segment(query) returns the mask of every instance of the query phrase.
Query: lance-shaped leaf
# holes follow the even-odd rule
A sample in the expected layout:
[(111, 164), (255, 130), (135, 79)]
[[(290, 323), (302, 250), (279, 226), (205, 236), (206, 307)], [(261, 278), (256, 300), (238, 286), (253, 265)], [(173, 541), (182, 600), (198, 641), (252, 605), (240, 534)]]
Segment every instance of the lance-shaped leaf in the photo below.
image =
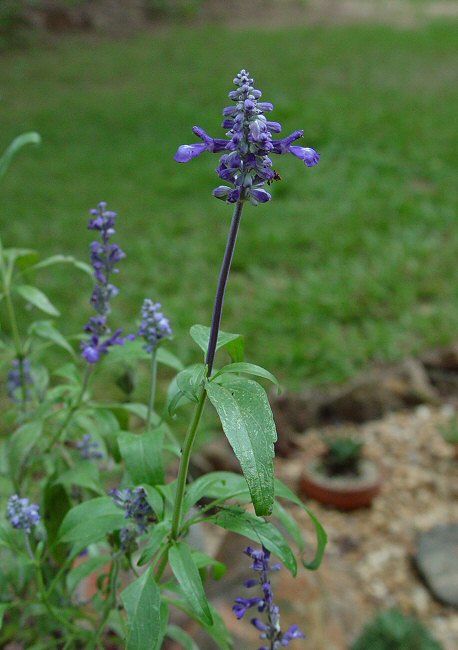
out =
[(270, 515), (274, 499), (274, 470), (273, 466), (274, 446), (277, 436), (275, 425), (265, 390), (257, 383), (249, 379), (234, 378), (223, 386), (215, 382), (208, 382), (206, 386), (208, 397), (217, 411), (227, 438), (232, 447), (241, 467), (249, 488), (255, 510), (257, 515)]
[(77, 543), (82, 548), (92, 543), (100, 541), (107, 533), (121, 528), (126, 524), (126, 520), (123, 511), (115, 505), (110, 497), (99, 497), (79, 504), (70, 510), (65, 517), (60, 528), (59, 537), (61, 542)]
[(45, 294), (36, 288), (30, 285), (20, 285), (15, 287), (15, 291), (25, 300), (42, 311), (53, 316), (59, 316), (59, 312), (49, 300)]
[(128, 627), (126, 650), (143, 650), (147, 649), (156, 650), (161, 639), (161, 605), (160, 590), (152, 575), (151, 567), (143, 575), (128, 586), (121, 594), (121, 599), (127, 613)]
[(134, 484), (138, 485), (145, 483), (152, 485), (160, 484), (164, 483), (164, 470), (161, 453), (164, 436), (164, 432), (160, 430), (156, 430), (138, 434), (123, 432), (118, 438), (118, 442), (121, 455), (126, 465), (127, 470)]
[(186, 650), (199, 650), (199, 647), (189, 635), (183, 629), (178, 627), (175, 625), (170, 625), (167, 627), (167, 631), (166, 635), (173, 640), (179, 643)]
[(205, 474), (188, 485), (186, 490), (184, 502), (184, 509), (186, 513), (195, 503), (204, 497), (210, 497), (216, 499), (221, 498), (228, 499), (232, 498), (243, 499), (247, 495), (249, 499), (249, 494), (247, 482), (243, 476), (230, 472), (219, 471)]
[(177, 409), (180, 403), (185, 404), (192, 402), (198, 402), (200, 397), (202, 383), (204, 379), (206, 368), (204, 364), (195, 364), (182, 370), (172, 381), (168, 389), (167, 402), (168, 413), (173, 416)]
[(188, 545), (183, 542), (179, 542), (171, 546), (169, 553), (169, 561), (173, 572), (189, 605), (193, 611), (198, 620), (208, 625), (212, 625), (213, 621), (212, 617), (199, 572)]
[[(224, 331), (219, 330), (216, 348), (217, 350), (225, 346), (233, 362), (239, 362), (243, 361), (244, 353), (244, 347), (243, 336), (238, 334), (224, 332)], [(190, 327), (190, 334), (193, 339), (206, 355), (207, 354), (211, 328), (197, 324)]]
[(93, 268), (88, 264), (77, 259), (72, 256), (64, 255), (60, 254), (56, 254), (45, 259), (35, 264), (32, 268), (35, 270), (46, 268), (53, 265), (63, 263), (70, 264), (92, 277), (93, 273)]
[(280, 384), (274, 375), (264, 368), (255, 364), (244, 362), (239, 362), (226, 365), (222, 368), (213, 376), (212, 381), (213, 381), (218, 377), (224, 374), (230, 373), (235, 374), (247, 374), (267, 379), (276, 385), (279, 393), (281, 392)]
[(216, 515), (212, 515), (208, 520), (223, 528), (244, 536), (259, 544), (261, 544), (279, 558), (290, 571), (294, 577), (297, 572), (297, 563), (294, 555), (289, 545), (284, 537), (276, 527), (272, 523), (244, 511), (243, 509), (235, 507), (224, 507)]
[(66, 577), (66, 584), (69, 591), (72, 594), (79, 583), (93, 573), (109, 563), (109, 556), (97, 556), (86, 559), (69, 572)]
[(160, 548), (163, 542), (170, 531), (171, 525), (170, 520), (163, 520), (153, 526), (151, 530), (148, 534), (148, 540), (146, 546), (143, 548), (142, 553), (137, 563), (138, 566), (142, 566), (151, 560)]
[(187, 602), (166, 596), (166, 600), (177, 608), (184, 612), (191, 618), (199, 622), (206, 631), (216, 642), (220, 650), (233, 650), (233, 645), (232, 638), (227, 628), (223, 619), (217, 610), (210, 605), (210, 610), (213, 620), (213, 624), (209, 625), (199, 620), (196, 616), (192, 608), (190, 608)]
[(54, 327), (51, 321), (35, 321), (29, 328), (28, 333), (52, 342), (53, 343), (69, 352), (73, 356), (75, 356), (74, 350), (63, 335)]
[[(275, 481), (275, 488), (276, 496), (290, 501), (297, 505), (307, 513), (315, 528), (317, 544), (317, 548), (314, 559), (310, 562), (306, 562), (302, 558), (302, 562), (305, 567), (310, 570), (315, 570), (319, 568), (323, 557), (327, 541), (327, 536), (325, 531), (318, 519), (310, 509), (283, 483), (277, 479)], [(295, 536), (298, 534), (293, 534), (293, 530), (289, 531)], [(302, 550), (302, 544), (298, 547)], [(285, 525), (285, 519), (282, 523)]]
[(11, 144), (8, 147), (0, 158), (0, 179), (5, 174), (12, 160), (20, 149), (29, 144), (35, 144), (37, 145), (41, 143), (41, 138), (39, 134), (35, 132), (27, 132), (15, 138)]
[(41, 420), (34, 420), (23, 425), (14, 432), (9, 442), (8, 449), (8, 460), (11, 476), (16, 477), (20, 476), (22, 468), (34, 446), (42, 439), (43, 423)]

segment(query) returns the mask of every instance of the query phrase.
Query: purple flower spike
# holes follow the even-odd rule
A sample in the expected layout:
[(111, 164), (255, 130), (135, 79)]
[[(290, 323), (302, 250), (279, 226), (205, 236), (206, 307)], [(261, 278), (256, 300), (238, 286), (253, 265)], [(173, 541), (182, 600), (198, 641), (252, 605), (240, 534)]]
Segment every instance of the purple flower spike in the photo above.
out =
[(76, 443), (76, 448), (80, 450), (80, 454), (82, 459), (90, 460), (93, 459), (99, 459), (103, 458), (103, 454), (99, 450), (100, 445), (99, 442), (93, 440), (91, 434), (88, 433), (83, 435), (82, 439)]
[(119, 272), (116, 266), (126, 255), (117, 244), (110, 243), (110, 239), (116, 232), (114, 227), (117, 214), (112, 211), (108, 211), (106, 202), (100, 202), (97, 208), (89, 210), (92, 217), (88, 224), (88, 229), (100, 232), (101, 241), (93, 241), (90, 245), (91, 257), (90, 257), (96, 283), (90, 301), (98, 315), (90, 318), (88, 323), (84, 327), (84, 331), (90, 334), (89, 340), (81, 341), (81, 354), (88, 364), (94, 364), (98, 362), (103, 354), (106, 354), (111, 346), (122, 345), (128, 340), (132, 340), (136, 336), (132, 335), (121, 337), (121, 330), (117, 330), (110, 337), (111, 331), (107, 324), (107, 318), (111, 310), (110, 300), (118, 294), (118, 288), (109, 282), (110, 276)]
[(8, 499), (7, 510), (7, 516), (12, 526), (17, 529), (23, 529), (28, 536), (31, 533), (32, 527), (37, 525), (40, 521), (39, 506), (35, 504), (30, 504), (28, 498), (21, 498), (17, 495), (13, 495)]
[(146, 499), (147, 493), (143, 487), (138, 487), (133, 490), (127, 488), (122, 490), (114, 489), (110, 491), (112, 497), (115, 504), (124, 510), (126, 519), (133, 519), (137, 527), (138, 534), (144, 533), (147, 529), (148, 524), (156, 520), (154, 512)]
[(252, 560), (251, 568), (260, 575), (255, 579), (250, 579), (244, 582), (246, 587), (252, 587), (257, 584), (262, 592), (262, 597), (254, 598), (237, 598), (232, 608), (238, 620), (242, 619), (248, 609), (252, 607), (257, 606), (259, 612), (265, 614), (266, 622), (256, 617), (251, 620), (251, 624), (260, 632), (259, 639), (270, 641), (268, 646), (263, 646), (258, 650), (278, 650), (289, 645), (290, 641), (299, 638), (305, 638), (300, 629), (297, 625), (292, 625), (285, 633), (281, 632), (279, 607), (275, 605), (269, 575), (272, 570), (278, 570), (278, 564), (270, 565), (270, 553), (264, 546), (259, 551), (248, 546), (244, 551)]
[(221, 185), (212, 192), (215, 197), (230, 203), (248, 200), (254, 205), (267, 202), (272, 198), (263, 186), (281, 178), (271, 167), (270, 153), (284, 154), (291, 153), (302, 160), (308, 168), (317, 165), (320, 155), (312, 148), (291, 146), (293, 142), (303, 136), (303, 131), (297, 131), (283, 140), (272, 141), (272, 133), (280, 133), (283, 127), (278, 122), (267, 120), (263, 113), (273, 111), (273, 105), (269, 102), (258, 101), (263, 93), (253, 87), (253, 80), (244, 69), (234, 77), (234, 83), (237, 88), (229, 93), (229, 97), (236, 105), (225, 107), (222, 112), (225, 118), (222, 124), (223, 128), (228, 129), (227, 135), (229, 140), (212, 138), (200, 127), (195, 126), (192, 131), (204, 142), (180, 146), (173, 159), (180, 163), (188, 162), (207, 151), (213, 153), (225, 151), (216, 170), (221, 179), (233, 185), (233, 189)]
[(172, 336), (172, 330), (170, 326), (169, 320), (165, 317), (161, 311), (161, 303), (154, 303), (149, 299), (145, 299), (141, 311), (142, 319), (139, 326), (138, 335), (146, 341), (143, 347), (148, 353), (154, 352), (163, 340)]

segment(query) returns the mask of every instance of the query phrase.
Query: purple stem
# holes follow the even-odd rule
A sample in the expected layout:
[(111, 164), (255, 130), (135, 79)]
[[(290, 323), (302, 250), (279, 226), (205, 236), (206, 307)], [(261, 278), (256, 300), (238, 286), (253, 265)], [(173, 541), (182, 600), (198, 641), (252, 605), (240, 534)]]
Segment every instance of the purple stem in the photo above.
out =
[(243, 207), (243, 200), (239, 200), (236, 204), (229, 233), (219, 278), (215, 300), (209, 341), (206, 358), (206, 364), (208, 368), (207, 378), (211, 376), (216, 350), (218, 335), (221, 321), (224, 298), (227, 283), (241, 219)]

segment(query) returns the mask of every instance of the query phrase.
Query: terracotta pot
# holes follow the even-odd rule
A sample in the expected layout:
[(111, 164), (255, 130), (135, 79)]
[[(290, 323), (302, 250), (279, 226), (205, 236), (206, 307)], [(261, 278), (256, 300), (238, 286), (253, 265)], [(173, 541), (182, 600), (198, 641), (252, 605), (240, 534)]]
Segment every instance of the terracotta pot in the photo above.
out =
[(315, 458), (307, 462), (299, 484), (300, 489), (303, 494), (320, 502), (344, 510), (351, 510), (369, 506), (374, 498), (380, 491), (381, 483), (380, 474), (376, 465), (371, 460), (363, 459), (360, 464), (360, 476), (329, 477), (320, 470), (320, 458)]

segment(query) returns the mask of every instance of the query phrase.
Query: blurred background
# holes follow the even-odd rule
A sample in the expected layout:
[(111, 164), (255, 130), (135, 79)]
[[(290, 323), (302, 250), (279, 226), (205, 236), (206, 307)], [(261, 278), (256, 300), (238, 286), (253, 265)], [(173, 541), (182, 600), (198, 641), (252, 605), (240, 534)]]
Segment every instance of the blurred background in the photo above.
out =
[[(195, 322), (209, 324), (216, 282), (232, 209), (210, 196), (217, 183), (216, 156), (207, 155), (184, 167), (172, 161), (178, 145), (195, 141), (191, 128), (197, 123), (215, 137), (223, 137), (220, 115), (237, 70), (248, 68), (286, 133), (304, 128), (303, 144), (321, 152), (320, 166), (309, 170), (293, 157), (276, 158), (275, 165), (283, 180), (273, 186), (273, 202), (246, 211), (225, 306), (223, 329), (245, 333), (248, 359), (266, 365), (289, 387), (344, 381), (375, 359), (392, 360), (454, 339), (458, 324), (458, 282), (456, 222), (458, 149), (458, 32), (458, 2), (342, 0), (220, 2), (191, 0), (0, 0), (0, 106), (2, 147), (21, 131), (36, 130), (43, 136), (43, 145), (20, 156), (2, 184), (1, 232), (6, 246), (36, 247), (42, 254), (67, 253), (87, 259), (90, 233), (86, 232), (87, 211), (103, 199), (118, 213), (118, 242), (128, 255), (118, 279), (120, 291), (112, 318), (131, 327), (145, 295), (161, 302), (175, 329), (175, 352), (191, 362), (195, 354), (186, 330)], [(74, 332), (86, 321), (90, 282), (71, 292), (73, 270), (47, 276), (45, 286)]]
[[(215, 171), (218, 157), (207, 154), (185, 166), (172, 160), (178, 145), (195, 141), (191, 126), (198, 124), (214, 137), (224, 137), (221, 114), (235, 74), (245, 67), (275, 109), (271, 118), (282, 123), (284, 135), (303, 128), (303, 144), (321, 152), (319, 166), (308, 170), (294, 157), (275, 157), (275, 167), (283, 179), (272, 186), (273, 202), (245, 210), (225, 303), (222, 329), (244, 334), (247, 360), (268, 367), (291, 393), (349, 381), (376, 362), (396, 361), (456, 342), (458, 327), (458, 238), (456, 207), (458, 203), (458, 1), (451, 0), (0, 0), (0, 150), (23, 131), (39, 131), (43, 145), (21, 152), (1, 184), (0, 232), (4, 245), (35, 248), (44, 256), (61, 253), (88, 260), (91, 235), (86, 228), (89, 210), (102, 200), (119, 213), (116, 241), (127, 254), (116, 282), (121, 292), (113, 303), (112, 324), (134, 332), (144, 297), (161, 302), (176, 334), (169, 348), (187, 364), (201, 359), (187, 333), (193, 322), (209, 325), (219, 269), (233, 210), (210, 195), (219, 181)], [(288, 624), (305, 622), (312, 650), (343, 650), (377, 608), (394, 604), (425, 619), (449, 650), (458, 644), (458, 616), (436, 603), (420, 584), (409, 563), (416, 532), (458, 516), (452, 479), (457, 465), (437, 430), (456, 411), (440, 412), (435, 420), (426, 406), (409, 418), (398, 414), (386, 424), (369, 424), (361, 433), (392, 479), (371, 511), (346, 516), (315, 507), (331, 539), (326, 562), (317, 574), (305, 573), (292, 585), (284, 578), (278, 588)], [(42, 273), (38, 282), (61, 312), (60, 327), (68, 333), (79, 332), (88, 319), (91, 282), (70, 267)], [(280, 476), (291, 481), (301, 473), (305, 447), (290, 460), (279, 459)], [(216, 586), (215, 592), (236, 635), (241, 625), (233, 620), (225, 587)], [(247, 566), (240, 547), (240, 567), (230, 576), (235, 597)], [(236, 548), (232, 537), (220, 553), (232, 562)]]

